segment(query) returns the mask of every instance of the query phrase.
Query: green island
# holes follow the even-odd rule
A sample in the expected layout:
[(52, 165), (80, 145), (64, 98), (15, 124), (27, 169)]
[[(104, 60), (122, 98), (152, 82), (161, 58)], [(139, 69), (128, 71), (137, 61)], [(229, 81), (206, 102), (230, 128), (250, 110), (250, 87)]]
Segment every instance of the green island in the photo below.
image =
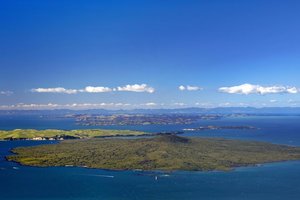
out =
[(95, 129), (73, 130), (65, 130), (49, 129), (45, 130), (25, 129), (16, 129), (14, 130), (7, 131), (3, 130), (0, 130), (0, 140), (53, 140), (76, 139), (83, 139), (99, 137), (103, 137), (126, 136), (139, 136), (149, 134), (145, 132), (126, 130), (109, 130)]
[(199, 170), (203, 171), (218, 170), (226, 171), (239, 166), (253, 166), (258, 164), (300, 159), (300, 147), (295, 147), (259, 142), (231, 140), (212, 138), (192, 138), (182, 137), (175, 135), (161, 135), (157, 137), (133, 139), (111, 138), (100, 138), (77, 140), (66, 140), (56, 144), (44, 145), (29, 147), (22, 147), (11, 150), (15, 155), (6, 156), (8, 160), (18, 162), (24, 165), (44, 167), (53, 166), (78, 166), (92, 168), (96, 168), (118, 170), (165, 170), (169, 171), (176, 170)]

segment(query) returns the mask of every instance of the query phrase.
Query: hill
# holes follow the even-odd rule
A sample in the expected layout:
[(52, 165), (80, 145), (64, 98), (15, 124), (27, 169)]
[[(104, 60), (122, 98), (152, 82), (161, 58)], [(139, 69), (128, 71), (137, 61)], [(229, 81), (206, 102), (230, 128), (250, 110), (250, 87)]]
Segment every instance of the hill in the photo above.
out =
[(58, 144), (37, 146), (33, 147), (17, 148), (12, 151), (18, 155), (7, 156), (7, 160), (15, 161), (25, 165), (46, 167), (49, 166), (84, 166), (92, 168), (96, 168), (120, 170), (138, 169), (147, 170), (229, 170), (235, 167), (253, 165), (261, 163), (273, 162), (300, 159), (300, 148), (259, 142), (240, 141), (220, 139), (198, 138), (187, 138), (174, 135), (165, 135), (152, 138), (132, 139), (118, 139), (114, 138), (104, 139), (72, 140), (64, 141)]

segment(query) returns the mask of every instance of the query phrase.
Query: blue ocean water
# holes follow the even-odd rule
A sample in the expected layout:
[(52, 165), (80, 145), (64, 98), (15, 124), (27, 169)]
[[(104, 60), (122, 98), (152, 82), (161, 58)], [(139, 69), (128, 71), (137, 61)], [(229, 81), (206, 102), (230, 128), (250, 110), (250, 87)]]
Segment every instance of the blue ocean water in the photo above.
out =
[(294, 146), (300, 146), (300, 116), (256, 116), (224, 118), (220, 120), (205, 120), (198, 123), (187, 125), (152, 125), (130, 126), (83, 126), (77, 125), (73, 119), (63, 118), (46, 118), (35, 116), (27, 117), (29, 116), (0, 116), (0, 130), (27, 129), (37, 129), (41, 130), (46, 129), (61, 129), (65, 130), (78, 129), (94, 129), (98, 128), (103, 129), (138, 130), (149, 132), (179, 131), (185, 128), (196, 128), (200, 126), (214, 125), (219, 126), (234, 126), (245, 125), (257, 127), (260, 130), (211, 130), (196, 132), (188, 132), (184, 135), (198, 137), (220, 137), (233, 139), (252, 140), (256, 140), (282, 144), (286, 144)]
[[(5, 161), (4, 156), (10, 154), (10, 149), (19, 146), (28, 146), (49, 143), (52, 141), (1, 141), (0, 146), (0, 200), (36, 200), (40, 199), (55, 200), (78, 200), (141, 199), (146, 200), (150, 199), (179, 200), (189, 199), (214, 200), (249, 200), (276, 200), (283, 199), (296, 200), (300, 199), (300, 161), (265, 164), (259, 167), (245, 167), (236, 169), (230, 172), (173, 172), (169, 174), (162, 172), (116, 171), (70, 167), (58, 167), (42, 168), (21, 166), (16, 163)], [(186, 135), (197, 137), (219, 137), (249, 140), (256, 140), (300, 146), (300, 117), (287, 116), (273, 117), (226, 118), (221, 120), (211, 121), (205, 121), (191, 125), (159, 126), (93, 127), (96, 128), (131, 129), (155, 132), (197, 127), (201, 125), (246, 125), (257, 126), (259, 130), (233, 130), (193, 132)], [(87, 128), (76, 125), (69, 119), (51, 119), (18, 117), (10, 119), (0, 119), (0, 129), (31, 128), (42, 129), (53, 128), (64, 129)]]

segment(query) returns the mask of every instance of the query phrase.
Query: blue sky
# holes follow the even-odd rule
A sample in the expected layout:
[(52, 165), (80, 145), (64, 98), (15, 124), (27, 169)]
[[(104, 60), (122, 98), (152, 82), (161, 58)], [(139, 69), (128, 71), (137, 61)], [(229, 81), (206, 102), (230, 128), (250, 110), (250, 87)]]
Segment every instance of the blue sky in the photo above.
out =
[(200, 0), (196, 1), (184, 0), (178, 1), (174, 0), (124, 1), (118, 0), (106, 1), (26, 0), (0, 1), (0, 109), (16, 109), (71, 108), (75, 109), (92, 108), (163, 108), (180, 107), (254, 106), (258, 107), (271, 106), (300, 106), (300, 11), (300, 2), (296, 0), (277, 1), (257, 0), (246, 1), (234, 0)]

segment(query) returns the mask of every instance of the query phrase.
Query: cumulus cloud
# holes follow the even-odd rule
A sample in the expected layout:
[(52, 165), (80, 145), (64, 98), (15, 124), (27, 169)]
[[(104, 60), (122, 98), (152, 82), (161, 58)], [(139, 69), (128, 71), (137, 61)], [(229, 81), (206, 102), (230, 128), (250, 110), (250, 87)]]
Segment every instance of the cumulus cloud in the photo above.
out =
[(179, 90), (184, 91), (186, 89), (185, 86), (181, 85), (178, 87)]
[(112, 90), (111, 88), (107, 87), (98, 87), (88, 86), (83, 90), (81, 90), (81, 92), (96, 93), (111, 92)]
[(80, 92), (83, 93), (101, 93), (115, 91), (119, 91), (138, 92), (145, 92), (152, 93), (156, 90), (146, 84), (135, 84), (133, 85), (128, 85), (120, 87), (114, 88), (105, 87), (101, 86), (93, 87), (95, 86), (88, 86), (83, 89), (67, 89), (62, 87), (50, 88), (37, 88), (31, 89), (32, 92), (43, 93), (56, 93), (75, 94)]
[(192, 91), (196, 91), (204, 89), (198, 86), (194, 86), (186, 85), (188, 86), (181, 85), (177, 88), (181, 91), (185, 91), (183, 90)]
[(11, 91), (0, 91), (0, 95), (4, 95), (9, 96), (13, 94), (13, 92)]
[(38, 88), (30, 90), (33, 92), (42, 93), (58, 93), (73, 94), (77, 94), (78, 92), (85, 93), (99, 93), (108, 92), (112, 91), (112, 89), (107, 87), (98, 87), (88, 86), (83, 89), (66, 89), (62, 87), (52, 88)]
[(36, 88), (31, 90), (32, 92), (43, 93), (60, 93), (71, 94), (75, 94), (79, 91), (75, 89), (66, 89), (62, 87), (57, 87), (55, 88)]
[(268, 94), (281, 94), (286, 93), (295, 94), (300, 92), (300, 89), (296, 88), (297, 87), (283, 86), (268, 86), (266, 87), (258, 85), (248, 84), (243, 84), (241, 85), (229, 87), (223, 87), (219, 88), (219, 91), (222, 92), (232, 94), (246, 94), (244, 95), (253, 94), (259, 94), (263, 95)]
[(117, 89), (115, 90), (120, 91), (136, 92), (145, 92), (152, 93), (156, 90), (155, 89), (151, 87), (146, 84), (135, 84), (131, 85), (127, 85), (122, 87), (117, 87)]
[(289, 87), (288, 89), (287, 87), (287, 92), (292, 94), (296, 94), (296, 93), (300, 92), (300, 89), (299, 89), (295, 87)]

